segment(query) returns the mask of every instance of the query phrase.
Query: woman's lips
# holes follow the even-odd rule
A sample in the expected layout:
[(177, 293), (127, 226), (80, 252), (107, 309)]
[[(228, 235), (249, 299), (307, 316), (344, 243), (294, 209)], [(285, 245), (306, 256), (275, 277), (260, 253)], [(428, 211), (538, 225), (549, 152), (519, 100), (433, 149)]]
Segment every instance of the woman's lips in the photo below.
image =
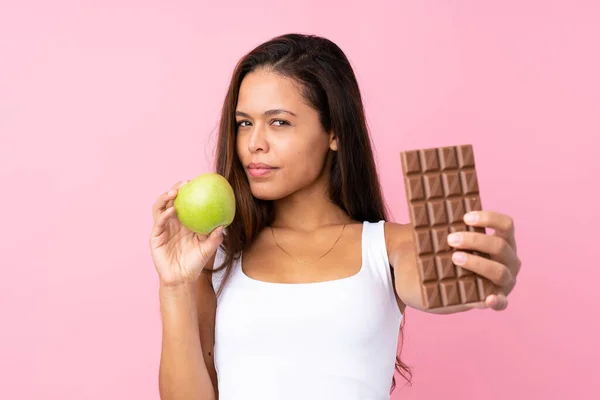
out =
[(252, 177), (262, 177), (267, 175), (271, 173), (277, 169), (277, 168), (271, 166), (266, 164), (260, 163), (250, 163), (247, 168), (249, 173)]

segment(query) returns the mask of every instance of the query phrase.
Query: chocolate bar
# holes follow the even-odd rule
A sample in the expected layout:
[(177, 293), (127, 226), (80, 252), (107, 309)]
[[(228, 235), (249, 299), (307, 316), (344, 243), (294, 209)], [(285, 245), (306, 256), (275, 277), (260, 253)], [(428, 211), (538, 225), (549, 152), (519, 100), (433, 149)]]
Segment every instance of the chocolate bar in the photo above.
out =
[[(484, 301), (489, 294), (495, 293), (495, 287), (491, 281), (452, 263), (451, 255), (455, 251), (447, 242), (448, 233), (466, 231), (485, 233), (485, 228), (467, 226), (462, 219), (466, 212), (481, 210), (481, 201), (474, 157), (473, 146), (467, 145), (440, 147), (400, 152), (406, 192), (418, 260), (418, 267), (425, 309), (430, 309)], [(489, 258), (488, 254), (465, 250), (466, 252)]]

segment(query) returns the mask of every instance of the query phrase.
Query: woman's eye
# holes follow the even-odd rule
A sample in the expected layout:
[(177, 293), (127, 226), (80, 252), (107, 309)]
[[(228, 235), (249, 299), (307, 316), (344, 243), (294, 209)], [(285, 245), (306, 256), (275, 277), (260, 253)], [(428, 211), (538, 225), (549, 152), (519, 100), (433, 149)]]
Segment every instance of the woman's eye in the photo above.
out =
[(249, 121), (238, 121), (237, 125), (239, 126), (237, 127), (245, 127), (250, 125)]
[(283, 120), (273, 120), (272, 124), (276, 126), (280, 126), (289, 125), (289, 123), (287, 121)]

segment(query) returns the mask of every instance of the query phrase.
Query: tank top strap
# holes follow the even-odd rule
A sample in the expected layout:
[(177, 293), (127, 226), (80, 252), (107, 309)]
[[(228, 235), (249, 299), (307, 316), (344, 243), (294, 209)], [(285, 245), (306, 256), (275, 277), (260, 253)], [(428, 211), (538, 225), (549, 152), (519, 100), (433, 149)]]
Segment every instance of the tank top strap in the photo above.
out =
[[(212, 273), (212, 282), (215, 293), (217, 293), (221, 285), (222, 281), (224, 277), (225, 269), (221, 269), (223, 270), (217, 271)], [(213, 268), (217, 268), (221, 266), (225, 260), (226, 256), (225, 252), (222, 248), (222, 246), (219, 246), (216, 252), (214, 261)]]
[(364, 221), (363, 244), (363, 257), (364, 267), (370, 270), (392, 295), (394, 295), (394, 284), (392, 275), (390, 262), (388, 256), (385, 233), (385, 221), (382, 220), (377, 222)]

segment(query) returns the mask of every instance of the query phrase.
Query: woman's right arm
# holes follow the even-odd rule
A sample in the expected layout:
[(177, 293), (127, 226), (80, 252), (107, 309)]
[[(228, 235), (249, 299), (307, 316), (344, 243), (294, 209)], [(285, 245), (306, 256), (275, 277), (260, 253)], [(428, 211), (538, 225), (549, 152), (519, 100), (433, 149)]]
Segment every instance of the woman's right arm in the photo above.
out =
[(214, 363), (214, 322), (216, 307), (216, 300), (210, 279), (211, 275), (202, 273), (196, 285), (189, 285), (169, 287), (163, 287), (159, 288), (162, 320), (162, 348), (159, 373), (160, 400), (186, 400), (190, 399), (218, 400), (217, 378)]
[(212, 268), (217, 248), (222, 242), (222, 227), (215, 229), (209, 236), (201, 236), (185, 228), (176, 217), (173, 204), (179, 189), (186, 182), (179, 182), (168, 192), (162, 194), (155, 203), (153, 210), (154, 223), (150, 240), (151, 253), (159, 278), (159, 296), (162, 327), (162, 342), (159, 372), (159, 390), (161, 400), (218, 400), (216, 374), (213, 361), (214, 318), (216, 309), (216, 301), (209, 274), (202, 271), (208, 265)]

